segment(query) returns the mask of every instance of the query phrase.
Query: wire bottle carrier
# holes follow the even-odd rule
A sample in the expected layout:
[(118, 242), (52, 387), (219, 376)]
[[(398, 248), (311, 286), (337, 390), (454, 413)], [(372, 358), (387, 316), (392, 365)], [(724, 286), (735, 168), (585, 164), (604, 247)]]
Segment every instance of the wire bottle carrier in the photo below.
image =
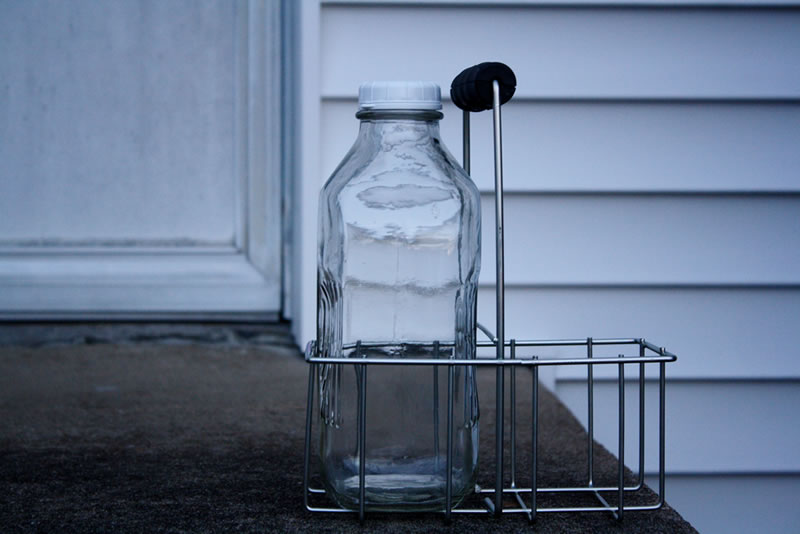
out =
[[(454, 103), (463, 110), (463, 168), (470, 172), (470, 113), (493, 109), (496, 230), (496, 333), (478, 323), (487, 340), (477, 342), (477, 348), (494, 348), (494, 358), (458, 359), (451, 356), (446, 359), (436, 358), (440, 349), (446, 349), (453, 344), (434, 342), (430, 348), (434, 358), (403, 359), (370, 357), (368, 353), (377, 345), (359, 341), (342, 348), (354, 351), (355, 357), (319, 357), (315, 340), (306, 345), (305, 359), (309, 366), (304, 454), (304, 506), (311, 512), (356, 514), (363, 521), (366, 510), (366, 464), (365, 460), (367, 396), (369, 369), (373, 366), (414, 365), (447, 367), (446, 432), (446, 506), (440, 511), (448, 521), (452, 514), (525, 514), (532, 522), (538, 513), (557, 512), (610, 512), (620, 521), (626, 512), (659, 510), (664, 504), (665, 468), (665, 365), (678, 359), (674, 354), (641, 338), (550, 340), (505, 340), (504, 296), (503, 185), (501, 119), (501, 106), (513, 96), (516, 80), (512, 70), (500, 63), (483, 63), (464, 70), (453, 82), (451, 93)], [(358, 382), (357, 405), (357, 446), (359, 458), (358, 508), (354, 510), (311, 503), (327, 492), (311, 485), (313, 415), (319, 365), (353, 365)], [(544, 366), (585, 366), (587, 374), (587, 476), (585, 484), (565, 487), (539, 487), (538, 482), (539, 422), (539, 369)], [(496, 367), (495, 474), (493, 487), (476, 486), (475, 493), (484, 497), (480, 506), (453, 508), (452, 485), (454, 378), (456, 366)], [(596, 485), (594, 478), (594, 367), (599, 366), (616, 366), (616, 380), (618, 387), (618, 455), (616, 485)], [(645, 428), (645, 373), (647, 365), (658, 368), (658, 493), (652, 502), (632, 504), (630, 497), (644, 488)], [(531, 406), (530, 487), (518, 487), (517, 482), (517, 442), (516, 371), (518, 367), (529, 369), (531, 378)], [(637, 479), (633, 485), (625, 485), (625, 366), (638, 366), (638, 462)], [(510, 483), (506, 485), (504, 463), (505, 369), (510, 369)], [(542, 496), (556, 497), (570, 494), (589, 494), (597, 500), (594, 506), (557, 505), (543, 507), (539, 502)], [(579, 348), (583, 357), (540, 357), (535, 352), (554, 348)], [(595, 356), (594, 348), (619, 350), (617, 357)], [(438, 397), (434, 402), (434, 422), (440, 424)], [(504, 496), (511, 498), (515, 504), (505, 507)], [(602, 493), (615, 495), (616, 499), (607, 500)], [(438, 396), (439, 387), (434, 387), (434, 395)]]

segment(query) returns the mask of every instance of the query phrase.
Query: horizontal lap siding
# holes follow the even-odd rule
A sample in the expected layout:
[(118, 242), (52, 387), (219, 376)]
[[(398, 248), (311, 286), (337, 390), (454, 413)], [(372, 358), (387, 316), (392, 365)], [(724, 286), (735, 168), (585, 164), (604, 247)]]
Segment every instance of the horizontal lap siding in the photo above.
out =
[[(668, 471), (692, 481), (678, 487), (675, 503), (689, 502), (693, 486), (724, 483), (708, 473), (754, 473), (752, 483), (769, 485), (769, 473), (800, 473), (795, 452), (800, 444), (793, 422), (800, 389), (800, 352), (793, 340), (800, 317), (800, 38), (800, 6), (795, 3), (726, 2), (724, 7), (691, 6), (686, 2), (567, 3), (545, 6), (530, 2), (332, 2), (323, 2), (320, 33), (321, 183), (351, 146), (357, 130), (355, 93), (360, 82), (372, 79), (430, 79), (446, 88), (460, 69), (484, 60), (508, 62), (518, 76), (518, 92), (503, 114), (506, 198), (507, 337), (536, 338), (643, 336), (678, 353), (679, 361), (668, 366)], [(484, 241), (479, 320), (494, 329), (493, 172), (490, 113), (473, 114), (473, 177), (483, 193)], [(601, 442), (614, 449), (616, 426), (615, 385), (601, 382), (616, 369), (597, 369), (599, 405), (608, 404), (595, 422)], [(563, 368), (543, 373), (577, 415), (585, 408), (585, 387), (578, 382), (586, 370)], [(446, 100), (441, 136), (460, 160), (460, 112)], [(705, 514), (689, 506), (687, 519), (697, 518), (702, 531), (724, 531), (726, 514)], [(626, 450), (628, 465), (635, 465), (635, 445)], [(786, 509), (773, 523), (793, 521)], [(648, 412), (649, 433), (658, 419)], [(628, 415), (636, 417), (634, 393)]]
[[(800, 378), (800, 359), (796, 345), (797, 326), (800, 315), (800, 290), (769, 289), (569, 288), (548, 288), (512, 289), (506, 296), (506, 334), (508, 338), (561, 339), (593, 337), (644, 337), (679, 354), (678, 362), (667, 366), (667, 378), (700, 379)], [(494, 288), (484, 288), (479, 291), (479, 320), (494, 330)], [(585, 377), (585, 370), (571, 367), (559, 369), (559, 378)], [(604, 367), (594, 374), (601, 376), (617, 371)]]
[[(797, 176), (800, 161), (800, 102), (775, 102), (766, 100), (752, 102), (618, 101), (511, 101), (503, 110), (505, 188), (507, 192), (589, 192), (593, 191), (724, 192), (800, 192), (800, 181)], [(357, 122), (354, 117), (358, 102), (354, 99), (325, 99), (322, 120), (323, 175), (329, 175), (352, 143), (357, 131)], [(484, 113), (472, 115), (472, 176), (481, 190), (492, 190), (493, 176), (491, 114)], [(452, 153), (461, 158), (461, 113), (447, 101), (441, 126), (443, 140)], [(351, 94), (355, 94), (358, 82), (354, 80)]]
[[(506, 241), (506, 283), (515, 286), (716, 286), (759, 285), (800, 286), (800, 195), (785, 196), (717, 195), (582, 195), (509, 195), (504, 206)], [(483, 195), (483, 242), (482, 283), (494, 284), (494, 212), (493, 195)]]
[(321, 88), (323, 97), (350, 97), (360, 82), (371, 79), (429, 79), (447, 87), (460, 69), (483, 60), (500, 60), (514, 67), (518, 80), (517, 98), (637, 98), (796, 98), (800, 96), (800, 69), (796, 68), (800, 55), (800, 10), (669, 8), (498, 7), (493, 8), (421, 6), (402, 7), (334, 6), (323, 8), (321, 35)]
[[(667, 387), (667, 448), (670, 473), (730, 474), (800, 472), (800, 458), (795, 452), (800, 449), (800, 427), (796, 423), (796, 410), (800, 403), (800, 381), (784, 381), (723, 382), (717, 381), (673, 381)], [(616, 382), (595, 382), (595, 425), (597, 438), (614, 453), (618, 453), (617, 414), (618, 390)], [(645, 389), (646, 395), (645, 413), (647, 417), (646, 427), (645, 470), (646, 474), (657, 474), (658, 467), (658, 382), (649, 380)], [(638, 465), (638, 385), (631, 383), (626, 387), (625, 454), (626, 464), (636, 470)], [(558, 396), (567, 403), (581, 422), (586, 425), (586, 384), (573, 381), (560, 381), (557, 387)], [(764, 406), (769, 406), (769, 417), (765, 417)]]

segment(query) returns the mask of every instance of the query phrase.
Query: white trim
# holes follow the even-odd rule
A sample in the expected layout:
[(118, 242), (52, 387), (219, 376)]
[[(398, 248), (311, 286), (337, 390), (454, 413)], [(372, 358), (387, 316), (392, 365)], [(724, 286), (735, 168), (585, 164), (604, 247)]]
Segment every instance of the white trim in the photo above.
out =
[(281, 63), (280, 59), (281, 41), (280, 26), (281, 22), (280, 3), (267, 3), (259, 0), (248, 3), (247, 40), (247, 100), (244, 106), (247, 131), (245, 144), (247, 152), (246, 221), (247, 232), (244, 241), (248, 259), (264, 276), (267, 281), (279, 286), (281, 271), (280, 253), (281, 227), (281, 120), (280, 112), (281, 76)]
[(282, 255), (281, 259), (282, 271), (282, 310), (284, 318), (291, 320), (293, 312), (294, 278), (294, 230), (297, 221), (293, 220), (295, 184), (299, 164), (298, 151), (298, 140), (299, 128), (297, 124), (299, 106), (298, 101), (299, 43), (300, 39), (299, 4), (291, 0), (282, 0), (281, 38), (281, 119), (282, 151), (281, 155), (282, 195), (281, 215), (283, 223), (281, 238), (282, 242)]
[(320, 69), (320, 0), (309, 0), (300, 3), (298, 10), (299, 41), (296, 60), (298, 65), (298, 118), (296, 122), (298, 149), (295, 155), (296, 170), (291, 217), (293, 226), (292, 313), (292, 330), (296, 342), (302, 346), (315, 336), (316, 312), (316, 232), (318, 199), (321, 182), (320, 167), (321, 76)]
[(249, 80), (250, 76), (248, 28), (249, 16), (246, 0), (241, 0), (235, 4), (234, 71), (234, 95), (233, 118), (234, 122), (233, 135), (233, 166), (232, 171), (235, 182), (234, 195), (235, 230), (234, 243), (237, 250), (244, 250), (246, 245), (248, 230), (247, 225), (249, 156), (248, 151), (248, 136), (249, 130), (248, 113)]
[(0, 285), (3, 289), (0, 299), (0, 317), (9, 319), (22, 314), (27, 318), (54, 318), (62, 316), (117, 314), (154, 312), (162, 314), (196, 312), (227, 313), (266, 313), (270, 311), (263, 303), (278, 302), (279, 287), (268, 283), (243, 255), (231, 253), (206, 253), (194, 254), (183, 251), (123, 254), (96, 252), (92, 254), (22, 254), (4, 257), (0, 263)]

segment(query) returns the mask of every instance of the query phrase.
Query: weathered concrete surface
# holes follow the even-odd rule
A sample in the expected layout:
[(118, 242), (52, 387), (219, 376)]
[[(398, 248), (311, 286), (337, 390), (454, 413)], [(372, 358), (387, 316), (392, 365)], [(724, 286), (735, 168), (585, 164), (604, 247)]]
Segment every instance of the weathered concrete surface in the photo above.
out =
[[(0, 347), (0, 532), (276, 532), (299, 531), (329, 532), (366, 531), (403, 532), (695, 532), (673, 509), (628, 515), (621, 525), (606, 513), (577, 515), (555, 514), (540, 515), (532, 529), (521, 515), (495, 518), (457, 516), (449, 527), (436, 515), (372, 516), (362, 528), (351, 516), (313, 515), (304, 511), (302, 500), (302, 456), (307, 368), (295, 349), (278, 343), (274, 346), (129, 344), (62, 345)], [(585, 475), (585, 435), (577, 421), (548, 393), (542, 390), (540, 474), (543, 484), (573, 483)], [(493, 383), (491, 372), (481, 372), (482, 480), (487, 481), (491, 472)], [(597, 480), (615, 480), (615, 460), (606, 451), (598, 452)], [(529, 472), (526, 450), (530, 442), (522, 439), (520, 473)], [(528, 380), (520, 380), (519, 399), (529, 399)], [(530, 412), (526, 402), (520, 402), (520, 421), (528, 420)], [(529, 427), (520, 424), (520, 436), (528, 436)]]

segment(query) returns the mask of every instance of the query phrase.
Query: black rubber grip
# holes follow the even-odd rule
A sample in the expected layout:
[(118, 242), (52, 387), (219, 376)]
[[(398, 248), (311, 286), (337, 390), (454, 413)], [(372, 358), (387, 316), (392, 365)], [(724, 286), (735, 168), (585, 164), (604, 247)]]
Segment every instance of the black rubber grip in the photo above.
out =
[(452, 82), (450, 92), (453, 102), (464, 111), (478, 112), (493, 108), (493, 95), (492, 82), (497, 79), (500, 89), (500, 105), (504, 104), (510, 100), (515, 92), (516, 86), (516, 77), (514, 73), (507, 65), (497, 62), (485, 62), (468, 68), (462, 71)]

